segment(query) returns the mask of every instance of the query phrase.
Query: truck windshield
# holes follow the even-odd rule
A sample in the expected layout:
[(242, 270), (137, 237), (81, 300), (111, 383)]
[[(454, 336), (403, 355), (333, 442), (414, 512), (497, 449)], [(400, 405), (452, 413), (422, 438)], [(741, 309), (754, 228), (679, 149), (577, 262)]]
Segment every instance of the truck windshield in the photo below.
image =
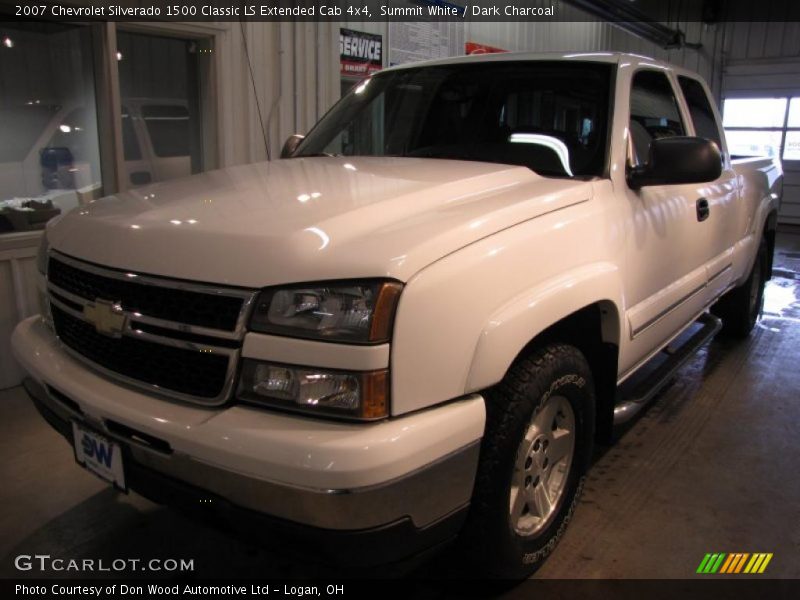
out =
[(612, 65), (602, 63), (554, 61), (500, 61), (409, 68), (378, 74), (359, 83), (315, 126), (299, 147), (295, 156), (406, 156), (490, 162), (525, 166), (542, 175), (561, 177), (586, 177), (602, 175), (605, 165)]

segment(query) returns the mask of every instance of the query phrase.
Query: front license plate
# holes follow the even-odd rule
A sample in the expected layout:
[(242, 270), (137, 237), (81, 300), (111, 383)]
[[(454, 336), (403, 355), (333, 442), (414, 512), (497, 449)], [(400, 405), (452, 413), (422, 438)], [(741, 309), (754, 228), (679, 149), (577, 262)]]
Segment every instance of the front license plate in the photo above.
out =
[(105, 437), (85, 428), (73, 421), (73, 433), (75, 458), (78, 463), (98, 476), (124, 491), (127, 491), (124, 472), (121, 446)]

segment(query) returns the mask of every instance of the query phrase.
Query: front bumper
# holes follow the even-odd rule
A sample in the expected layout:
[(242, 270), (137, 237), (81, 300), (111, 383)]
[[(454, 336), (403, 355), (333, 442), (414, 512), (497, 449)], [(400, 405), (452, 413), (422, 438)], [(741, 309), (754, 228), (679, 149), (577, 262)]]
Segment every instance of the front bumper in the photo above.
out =
[(126, 475), (132, 488), (160, 502), (159, 490), (180, 488), (199, 503), (223, 505), (266, 515), (289, 525), (342, 534), (399, 527), (409, 535), (437, 528), (449, 533), (469, 504), (485, 417), (483, 401), (478, 395), (403, 417), (372, 424), (339, 423), (270, 412), (242, 406), (200, 408), (158, 398), (124, 386), (93, 371), (67, 354), (39, 316), (20, 322), (11, 339), (15, 355), (31, 376), (25, 385), (40, 411), (54, 427), (71, 440), (70, 420), (81, 420), (121, 443), (126, 456)]

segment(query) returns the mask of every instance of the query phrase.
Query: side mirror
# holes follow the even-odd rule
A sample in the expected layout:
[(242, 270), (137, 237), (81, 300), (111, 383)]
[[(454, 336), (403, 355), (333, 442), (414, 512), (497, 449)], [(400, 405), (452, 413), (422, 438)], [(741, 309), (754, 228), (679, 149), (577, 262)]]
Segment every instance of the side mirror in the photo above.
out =
[(633, 189), (639, 189), (644, 186), (685, 184), (710, 182), (719, 178), (722, 172), (722, 160), (719, 148), (713, 141), (697, 137), (671, 137), (652, 140), (650, 146), (647, 164), (631, 169), (628, 174), (628, 184)]
[(280, 156), (281, 159), (290, 158), (292, 157), (300, 144), (304, 139), (305, 136), (298, 134), (293, 134), (287, 138), (282, 148)]

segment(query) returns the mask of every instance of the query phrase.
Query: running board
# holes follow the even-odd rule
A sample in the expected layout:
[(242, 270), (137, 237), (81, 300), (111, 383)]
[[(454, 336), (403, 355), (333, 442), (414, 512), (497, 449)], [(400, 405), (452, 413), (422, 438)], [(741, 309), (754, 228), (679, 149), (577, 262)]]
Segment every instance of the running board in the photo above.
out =
[[(692, 332), (683, 334), (665, 348), (618, 388), (613, 420), (616, 427), (629, 421), (645, 407), (671, 380), (677, 371), (705, 344), (722, 328), (722, 321), (713, 315), (706, 313), (696, 320), (693, 326), (700, 325)], [(660, 364), (654, 365), (661, 359)], [(643, 376), (637, 377), (641, 372)]]

